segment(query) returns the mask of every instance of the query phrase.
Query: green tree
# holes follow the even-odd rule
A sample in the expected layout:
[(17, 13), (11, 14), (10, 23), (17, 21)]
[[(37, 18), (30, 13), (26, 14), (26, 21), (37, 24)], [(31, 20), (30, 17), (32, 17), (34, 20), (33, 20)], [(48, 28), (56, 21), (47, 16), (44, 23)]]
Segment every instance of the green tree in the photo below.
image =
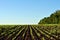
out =
[(44, 17), (44, 18), (40, 20), (38, 24), (60, 24), (60, 10), (57, 10), (57, 11), (53, 13), (48, 17)]

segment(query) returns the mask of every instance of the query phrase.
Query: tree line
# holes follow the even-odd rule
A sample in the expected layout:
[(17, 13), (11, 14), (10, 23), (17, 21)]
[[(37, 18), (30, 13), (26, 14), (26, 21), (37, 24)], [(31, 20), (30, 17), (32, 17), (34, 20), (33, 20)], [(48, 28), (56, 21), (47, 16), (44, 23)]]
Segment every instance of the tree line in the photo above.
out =
[(53, 13), (48, 17), (44, 17), (44, 18), (40, 20), (38, 24), (60, 24), (60, 10), (58, 10)]

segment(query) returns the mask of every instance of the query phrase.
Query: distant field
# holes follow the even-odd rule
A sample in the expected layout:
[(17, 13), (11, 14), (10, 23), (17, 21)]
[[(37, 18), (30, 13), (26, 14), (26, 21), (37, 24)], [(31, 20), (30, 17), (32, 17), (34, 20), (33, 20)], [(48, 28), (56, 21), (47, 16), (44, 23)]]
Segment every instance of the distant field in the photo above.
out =
[(60, 40), (60, 24), (40, 24), (38, 25), (0, 25), (0, 40)]

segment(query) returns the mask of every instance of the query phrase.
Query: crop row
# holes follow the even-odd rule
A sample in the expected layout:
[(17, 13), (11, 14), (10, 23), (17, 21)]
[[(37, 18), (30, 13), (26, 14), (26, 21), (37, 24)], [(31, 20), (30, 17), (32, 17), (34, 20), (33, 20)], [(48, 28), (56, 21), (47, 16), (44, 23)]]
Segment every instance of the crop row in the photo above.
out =
[(60, 40), (60, 31), (59, 33), (60, 29), (59, 30), (60, 27), (58, 26), (45, 26), (33, 25), (7, 25), (3, 26), (4, 25), (0, 26), (0, 40)]

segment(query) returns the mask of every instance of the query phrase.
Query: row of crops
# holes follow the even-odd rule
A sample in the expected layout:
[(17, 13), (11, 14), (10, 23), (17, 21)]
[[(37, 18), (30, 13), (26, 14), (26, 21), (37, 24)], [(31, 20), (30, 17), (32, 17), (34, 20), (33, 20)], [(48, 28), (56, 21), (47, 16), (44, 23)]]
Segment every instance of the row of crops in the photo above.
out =
[(0, 25), (0, 40), (60, 40), (60, 26), (45, 26), (41, 25), (43, 26), (39, 25)]

